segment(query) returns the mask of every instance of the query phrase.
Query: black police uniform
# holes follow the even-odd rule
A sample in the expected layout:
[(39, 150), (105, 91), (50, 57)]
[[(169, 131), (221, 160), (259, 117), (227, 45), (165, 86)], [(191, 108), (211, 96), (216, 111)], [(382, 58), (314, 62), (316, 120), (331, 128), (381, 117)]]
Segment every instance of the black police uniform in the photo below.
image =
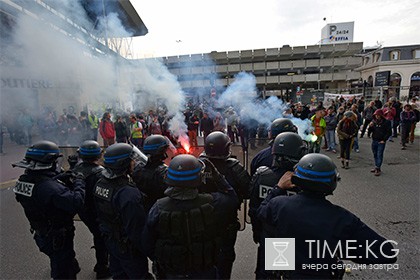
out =
[(141, 235), (146, 219), (146, 214), (142, 202), (142, 195), (136, 186), (129, 182), (129, 178), (125, 176), (120, 176), (113, 179), (108, 179), (103, 177), (97, 182), (94, 193), (96, 206), (98, 211), (98, 218), (101, 232), (104, 236), (107, 247), (110, 254), (110, 270), (114, 279), (144, 279), (148, 277), (148, 265), (147, 258), (141, 246)]
[[(348, 259), (361, 264), (394, 263), (397, 259), (392, 244), (371, 229), (352, 213), (326, 200), (325, 196), (333, 193), (340, 178), (334, 163), (328, 156), (317, 153), (311, 153), (302, 157), (294, 169), (294, 173), (290, 181), (299, 187), (302, 191), (292, 196), (283, 196), (284, 191), (278, 188), (274, 188), (258, 209), (257, 216), (263, 224), (263, 235), (267, 238), (295, 238), (295, 270), (282, 273), (284, 278), (297, 279), (341, 279), (345, 268), (336, 266), (342, 261), (338, 259)], [(327, 245), (329, 249), (325, 249)]]
[(151, 208), (155, 203), (159, 199), (165, 197), (164, 193), (167, 187), (165, 181), (165, 177), (167, 170), (167, 166), (161, 161), (154, 162), (150, 160), (144, 167), (135, 169), (133, 173), (133, 180), (138, 188), (144, 195), (144, 207), (147, 214)]
[(94, 270), (97, 274), (98, 279), (109, 274), (108, 269), (108, 252), (99, 228), (94, 200), (94, 189), (97, 182), (101, 177), (101, 173), (104, 169), (103, 167), (91, 162), (82, 162), (76, 163), (76, 166), (72, 170), (77, 173), (82, 173), (85, 178), (85, 201), (84, 206), (78, 213), (81, 220), (86, 225), (93, 236), (94, 248), (95, 248), (96, 264)]
[[(169, 279), (214, 279), (218, 278), (216, 266), (219, 249), (219, 241), (236, 212), (238, 201), (234, 190), (220, 174), (217, 178), (218, 186), (217, 192), (205, 194), (199, 194), (197, 186), (201, 184), (201, 167), (196, 165), (199, 161), (188, 155), (180, 155), (173, 159), (168, 169), (168, 177), (173, 181), (165, 192), (167, 197), (158, 200), (149, 213), (143, 236), (143, 243), (149, 256), (157, 265), (159, 277)], [(190, 165), (188, 170), (182, 167), (182, 162), (185, 158), (187, 162), (184, 167)], [(179, 159), (181, 163), (179, 169), (174, 162)], [(185, 187), (179, 186), (185, 184)], [(175, 187), (171, 184), (178, 185)]]
[(75, 257), (73, 242), (75, 228), (73, 224), (73, 216), (82, 208), (84, 201), (84, 181), (81, 179), (74, 179), (73, 189), (68, 188), (56, 180), (57, 173), (50, 170), (27, 170), (24, 175), (20, 176), (13, 190), (16, 195), (16, 200), (23, 206), (25, 214), (31, 226), (31, 232), (33, 232), (35, 241), (41, 252), (45, 253), (50, 258), (51, 274), (52, 279), (76, 279), (76, 274), (81, 270)]
[[(255, 173), (258, 167), (265, 166), (272, 166), (273, 161), (272, 150), (272, 141), (269, 142), (270, 146), (262, 150), (252, 159), (250, 168), (251, 176)], [(270, 129), (271, 135), (271, 139), (275, 139), (277, 136), (283, 132), (290, 132), (297, 133), (297, 128), (290, 119), (286, 118), (279, 118), (274, 120), (271, 124)]]
[[(255, 243), (259, 244), (257, 254), (257, 264), (255, 272), (256, 276), (256, 279), (267, 279), (271, 276), (270, 272), (266, 271), (264, 265), (264, 237), (261, 223), (257, 216), (257, 211), (260, 205), (272, 190), (284, 173), (289, 170), (283, 168), (272, 166), (274, 167), (260, 166), (252, 178), (250, 185), (250, 198), (248, 214), (251, 220), (253, 235), (253, 239)], [(282, 194), (286, 195), (285, 190)]]
[[(231, 221), (226, 229), (221, 241), (221, 251), (218, 259), (217, 266), (219, 273), (221, 279), (230, 279), (233, 263), (235, 260), (236, 256), (234, 247), (237, 239), (237, 233), (240, 227), (237, 215), (237, 209), (239, 209), (243, 199), (249, 199), (249, 193), (250, 176), (239, 161), (234, 158), (221, 159), (209, 158), (209, 159), (214, 165), (220, 174), (224, 175), (227, 181), (233, 188), (238, 198), (239, 203), (231, 216)], [(200, 192), (215, 192), (219, 187), (215, 183), (210, 172), (205, 172), (206, 184), (201, 186), (199, 189)], [(205, 156), (201, 154), (200, 158), (205, 158)]]
[(262, 150), (254, 156), (254, 157), (251, 162), (250, 168), (250, 172), (251, 176), (256, 172), (259, 167), (264, 166), (271, 166), (273, 162), (272, 149), (271, 144), (270, 146)]
[[(292, 279), (332, 279), (338, 276), (332, 265), (337, 263), (337, 259), (327, 254), (321, 255), (317, 254), (316, 243), (311, 244), (312, 256), (309, 252), (308, 240), (322, 241), (322, 247), (324, 241), (332, 248), (336, 248), (337, 243), (341, 243), (343, 251), (346, 252), (346, 240), (351, 240), (351, 255), (358, 257), (350, 260), (357, 263), (369, 264), (382, 263), (394, 263), (396, 259), (392, 244), (383, 243), (387, 240), (375, 232), (354, 215), (345, 209), (329, 202), (324, 195), (304, 191), (293, 196), (283, 196), (284, 191), (277, 188), (271, 192), (258, 210), (257, 217), (263, 222), (265, 238), (295, 238), (295, 271), (288, 271), (285, 276)], [(328, 264), (328, 269), (313, 270), (303, 269), (303, 264)], [(375, 243), (368, 249), (372, 252), (367, 254), (367, 244)], [(380, 245), (384, 244), (382, 248), (382, 255)], [(343, 260), (347, 256), (341, 256)]]
[[(259, 167), (252, 178), (250, 186), (250, 192), (249, 215), (251, 219), (254, 242), (259, 244), (258, 250), (257, 265), (255, 273), (257, 279), (265, 279), (273, 277), (277, 275), (265, 270), (264, 257), (264, 236), (261, 222), (257, 216), (257, 211), (263, 201), (273, 189), (285, 172), (289, 171), (293, 171), (293, 168), (297, 161), (303, 157), (307, 150), (306, 146), (300, 136), (293, 132), (283, 132), (278, 134), (272, 143), (272, 155), (275, 159), (270, 168), (265, 166)], [(297, 193), (300, 189), (294, 188), (286, 191), (280, 190), (283, 195), (292, 195)]]
[(184, 200), (180, 200), (176, 198), (172, 198), (170, 192), (166, 198), (159, 199), (149, 212), (147, 224), (144, 233), (144, 245), (150, 258), (157, 262), (158, 267), (163, 273), (165, 279), (216, 279), (217, 275), (215, 268), (217, 258), (218, 238), (224, 232), (217, 232), (221, 228), (225, 228), (229, 222), (226, 218), (226, 214), (237, 208), (233, 205), (237, 203), (236, 195), (230, 186), (226, 193), (197, 194), (194, 199)]

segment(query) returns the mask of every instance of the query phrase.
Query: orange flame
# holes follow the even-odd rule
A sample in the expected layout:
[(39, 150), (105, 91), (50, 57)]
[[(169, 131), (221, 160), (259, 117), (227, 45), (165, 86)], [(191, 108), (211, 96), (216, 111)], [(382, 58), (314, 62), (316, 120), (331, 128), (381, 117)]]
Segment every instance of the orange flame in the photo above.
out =
[(184, 134), (185, 135), (181, 135), (178, 139), (178, 141), (182, 147), (183, 147), (186, 152), (186, 153), (190, 153), (190, 145), (188, 136)]

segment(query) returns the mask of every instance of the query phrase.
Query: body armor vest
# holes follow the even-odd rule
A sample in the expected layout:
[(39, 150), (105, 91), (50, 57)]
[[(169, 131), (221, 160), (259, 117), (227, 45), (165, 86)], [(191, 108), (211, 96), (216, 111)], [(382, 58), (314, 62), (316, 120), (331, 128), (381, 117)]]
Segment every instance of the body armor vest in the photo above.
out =
[(190, 207), (182, 209), (176, 200), (166, 197), (158, 200), (159, 209), (158, 238), (156, 243), (155, 254), (158, 265), (165, 272), (169, 274), (186, 274), (208, 270), (215, 265), (217, 252), (216, 237), (214, 219), (214, 211), (213, 206), (209, 204), (213, 199), (211, 195), (207, 194), (199, 194), (196, 199), (189, 201), (184, 201), (181, 203), (190, 203)]
[(96, 183), (100, 177), (101, 172), (104, 170), (104, 167), (93, 163), (81, 162), (74, 167), (73, 172), (77, 173), (81, 173), (84, 175), (85, 187), (85, 199), (84, 210), (89, 212), (94, 211), (94, 191)]
[(167, 166), (163, 164), (146, 166), (139, 171), (134, 173), (133, 180), (138, 188), (144, 195), (144, 206), (147, 213), (157, 200), (161, 198), (165, 197), (164, 192), (167, 186), (164, 180), (165, 174), (166, 176)]
[(50, 177), (43, 174), (25, 174), (20, 176), (13, 190), (16, 196), (16, 200), (21, 204), (24, 209), (25, 215), (30, 223), (31, 229), (39, 232), (42, 234), (46, 234), (55, 229), (59, 229), (73, 224), (73, 215), (55, 207), (52, 202), (48, 202), (48, 204), (43, 204), (42, 201), (46, 198), (43, 197), (42, 188), (49, 188), (48, 183), (59, 184)]
[[(258, 183), (258, 197), (260, 201), (260, 203), (264, 200), (271, 191), (273, 187), (277, 184), (280, 178), (282, 177), (283, 173), (279, 173), (275, 172), (271, 169), (265, 166), (257, 168), (256, 175), (255, 175), (257, 178), (256, 182), (252, 185), (254, 189), (257, 185)], [(255, 188), (253, 191), (255, 192)]]
[[(244, 168), (240, 164), (240, 163), (237, 159), (229, 158), (225, 160), (215, 159), (210, 159), (211, 161), (220, 173), (225, 176), (226, 179), (235, 191), (238, 197), (239, 203), (244, 198), (248, 197), (247, 192), (247, 187), (248, 189), (250, 179)], [(213, 179), (211, 173), (210, 168), (206, 167), (204, 171), (205, 184), (199, 186), (199, 191), (203, 193), (218, 192), (218, 187)]]
[(115, 179), (111, 180), (102, 177), (97, 183), (94, 190), (94, 196), (97, 213), (99, 221), (107, 227), (110, 231), (111, 237), (117, 240), (122, 240), (123, 234), (123, 228), (120, 216), (115, 210), (112, 204), (113, 197), (118, 190), (123, 187), (128, 185), (128, 178), (123, 177), (119, 177)]

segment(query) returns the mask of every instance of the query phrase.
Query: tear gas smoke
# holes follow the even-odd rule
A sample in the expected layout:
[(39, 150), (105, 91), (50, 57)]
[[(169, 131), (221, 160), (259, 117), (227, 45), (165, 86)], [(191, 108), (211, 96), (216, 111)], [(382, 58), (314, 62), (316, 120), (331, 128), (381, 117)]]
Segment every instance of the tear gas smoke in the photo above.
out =
[[(92, 22), (78, 0), (62, 0), (55, 10), (38, 7), (36, 16), (21, 13), (15, 21), (7, 47), (2, 48), (2, 56), (8, 57), (8, 65), (1, 65), (2, 96), (2, 112), (9, 113), (14, 110), (26, 108), (34, 114), (49, 107), (59, 112), (70, 105), (78, 112), (86, 108), (99, 113), (107, 108), (126, 110), (146, 111), (160, 103), (167, 107), (167, 116), (172, 117), (169, 123), (171, 132), (184, 145), (188, 144), (187, 129), (184, 120), (185, 96), (176, 77), (170, 73), (160, 59), (127, 60), (112, 52), (107, 51), (108, 45), (115, 50), (122, 50), (111, 38), (105, 42), (105, 38), (114, 34), (121, 36), (130, 36), (115, 13), (109, 13), (104, 17), (100, 17), (97, 22)], [(254, 120), (268, 127), (274, 119), (281, 117), (288, 106), (274, 96), (264, 100), (258, 99), (255, 76), (242, 72), (237, 75), (234, 82), (226, 89), (216, 101), (217, 108), (209, 106), (206, 110), (212, 118), (216, 113), (216, 109), (231, 106), (238, 114), (243, 122)], [(306, 134), (311, 126), (308, 121), (292, 118), (301, 135)], [(197, 65), (212, 68), (211, 60), (204, 58), (197, 61)], [(95, 14), (102, 14), (101, 5), (90, 8), (99, 10)], [(40, 6), (41, 1), (34, 1), (33, 5)], [(217, 77), (209, 77), (213, 82)], [(113, 2), (103, 1), (106, 5)], [(192, 59), (191, 66), (195, 63)]]
[(240, 72), (235, 77), (235, 81), (223, 92), (218, 100), (219, 104), (223, 107), (227, 107), (231, 106), (239, 114), (241, 121), (246, 121), (254, 120), (268, 128), (269, 128), (273, 120), (284, 117), (290, 118), (294, 124), (298, 127), (298, 134), (304, 139), (313, 129), (310, 121), (283, 115), (284, 113), (289, 107), (289, 105), (284, 103), (282, 100), (272, 96), (264, 100), (257, 96), (256, 79), (254, 75), (244, 72)]
[[(168, 116), (174, 116), (170, 123), (173, 134), (184, 139), (187, 131), (181, 111), (185, 103), (184, 95), (177, 80), (158, 59), (129, 61), (112, 52), (106, 52), (106, 45), (115, 46), (111, 37), (106, 44), (104, 38), (117, 34), (121, 37), (130, 36), (115, 13), (110, 13), (94, 22), (90, 20), (79, 1), (60, 1), (60, 5), (49, 10), (38, 7), (36, 16), (21, 13), (15, 21), (7, 48), (2, 48), (2, 56), (8, 57), (11, 65), (1, 66), (2, 100), (13, 100), (9, 102), (3, 102), (2, 109), (17, 110), (27, 107), (33, 116), (43, 108), (51, 108), (61, 113), (61, 109), (71, 106), (78, 112), (86, 107), (99, 113), (105, 109), (143, 111), (156, 107), (157, 101), (166, 105)], [(41, 83), (49, 85), (34, 89), (33, 83), (28, 87), (24, 81), (38, 81), (37, 88)], [(92, 5), (89, 9), (99, 9), (95, 14), (102, 14), (101, 5), (96, 7)], [(34, 6), (40, 6), (39, 2), (33, 2)], [(73, 33), (65, 32), (70, 28)], [(105, 0), (105, 4), (111, 3)]]

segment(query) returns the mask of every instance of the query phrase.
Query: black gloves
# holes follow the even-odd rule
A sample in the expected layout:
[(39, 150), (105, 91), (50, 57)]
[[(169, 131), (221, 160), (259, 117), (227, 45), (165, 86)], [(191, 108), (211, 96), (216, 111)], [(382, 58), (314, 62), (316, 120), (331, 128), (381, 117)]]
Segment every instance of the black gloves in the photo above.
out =
[(78, 162), (78, 156), (76, 155), (69, 155), (67, 159), (71, 170), (72, 169), (73, 169)]

